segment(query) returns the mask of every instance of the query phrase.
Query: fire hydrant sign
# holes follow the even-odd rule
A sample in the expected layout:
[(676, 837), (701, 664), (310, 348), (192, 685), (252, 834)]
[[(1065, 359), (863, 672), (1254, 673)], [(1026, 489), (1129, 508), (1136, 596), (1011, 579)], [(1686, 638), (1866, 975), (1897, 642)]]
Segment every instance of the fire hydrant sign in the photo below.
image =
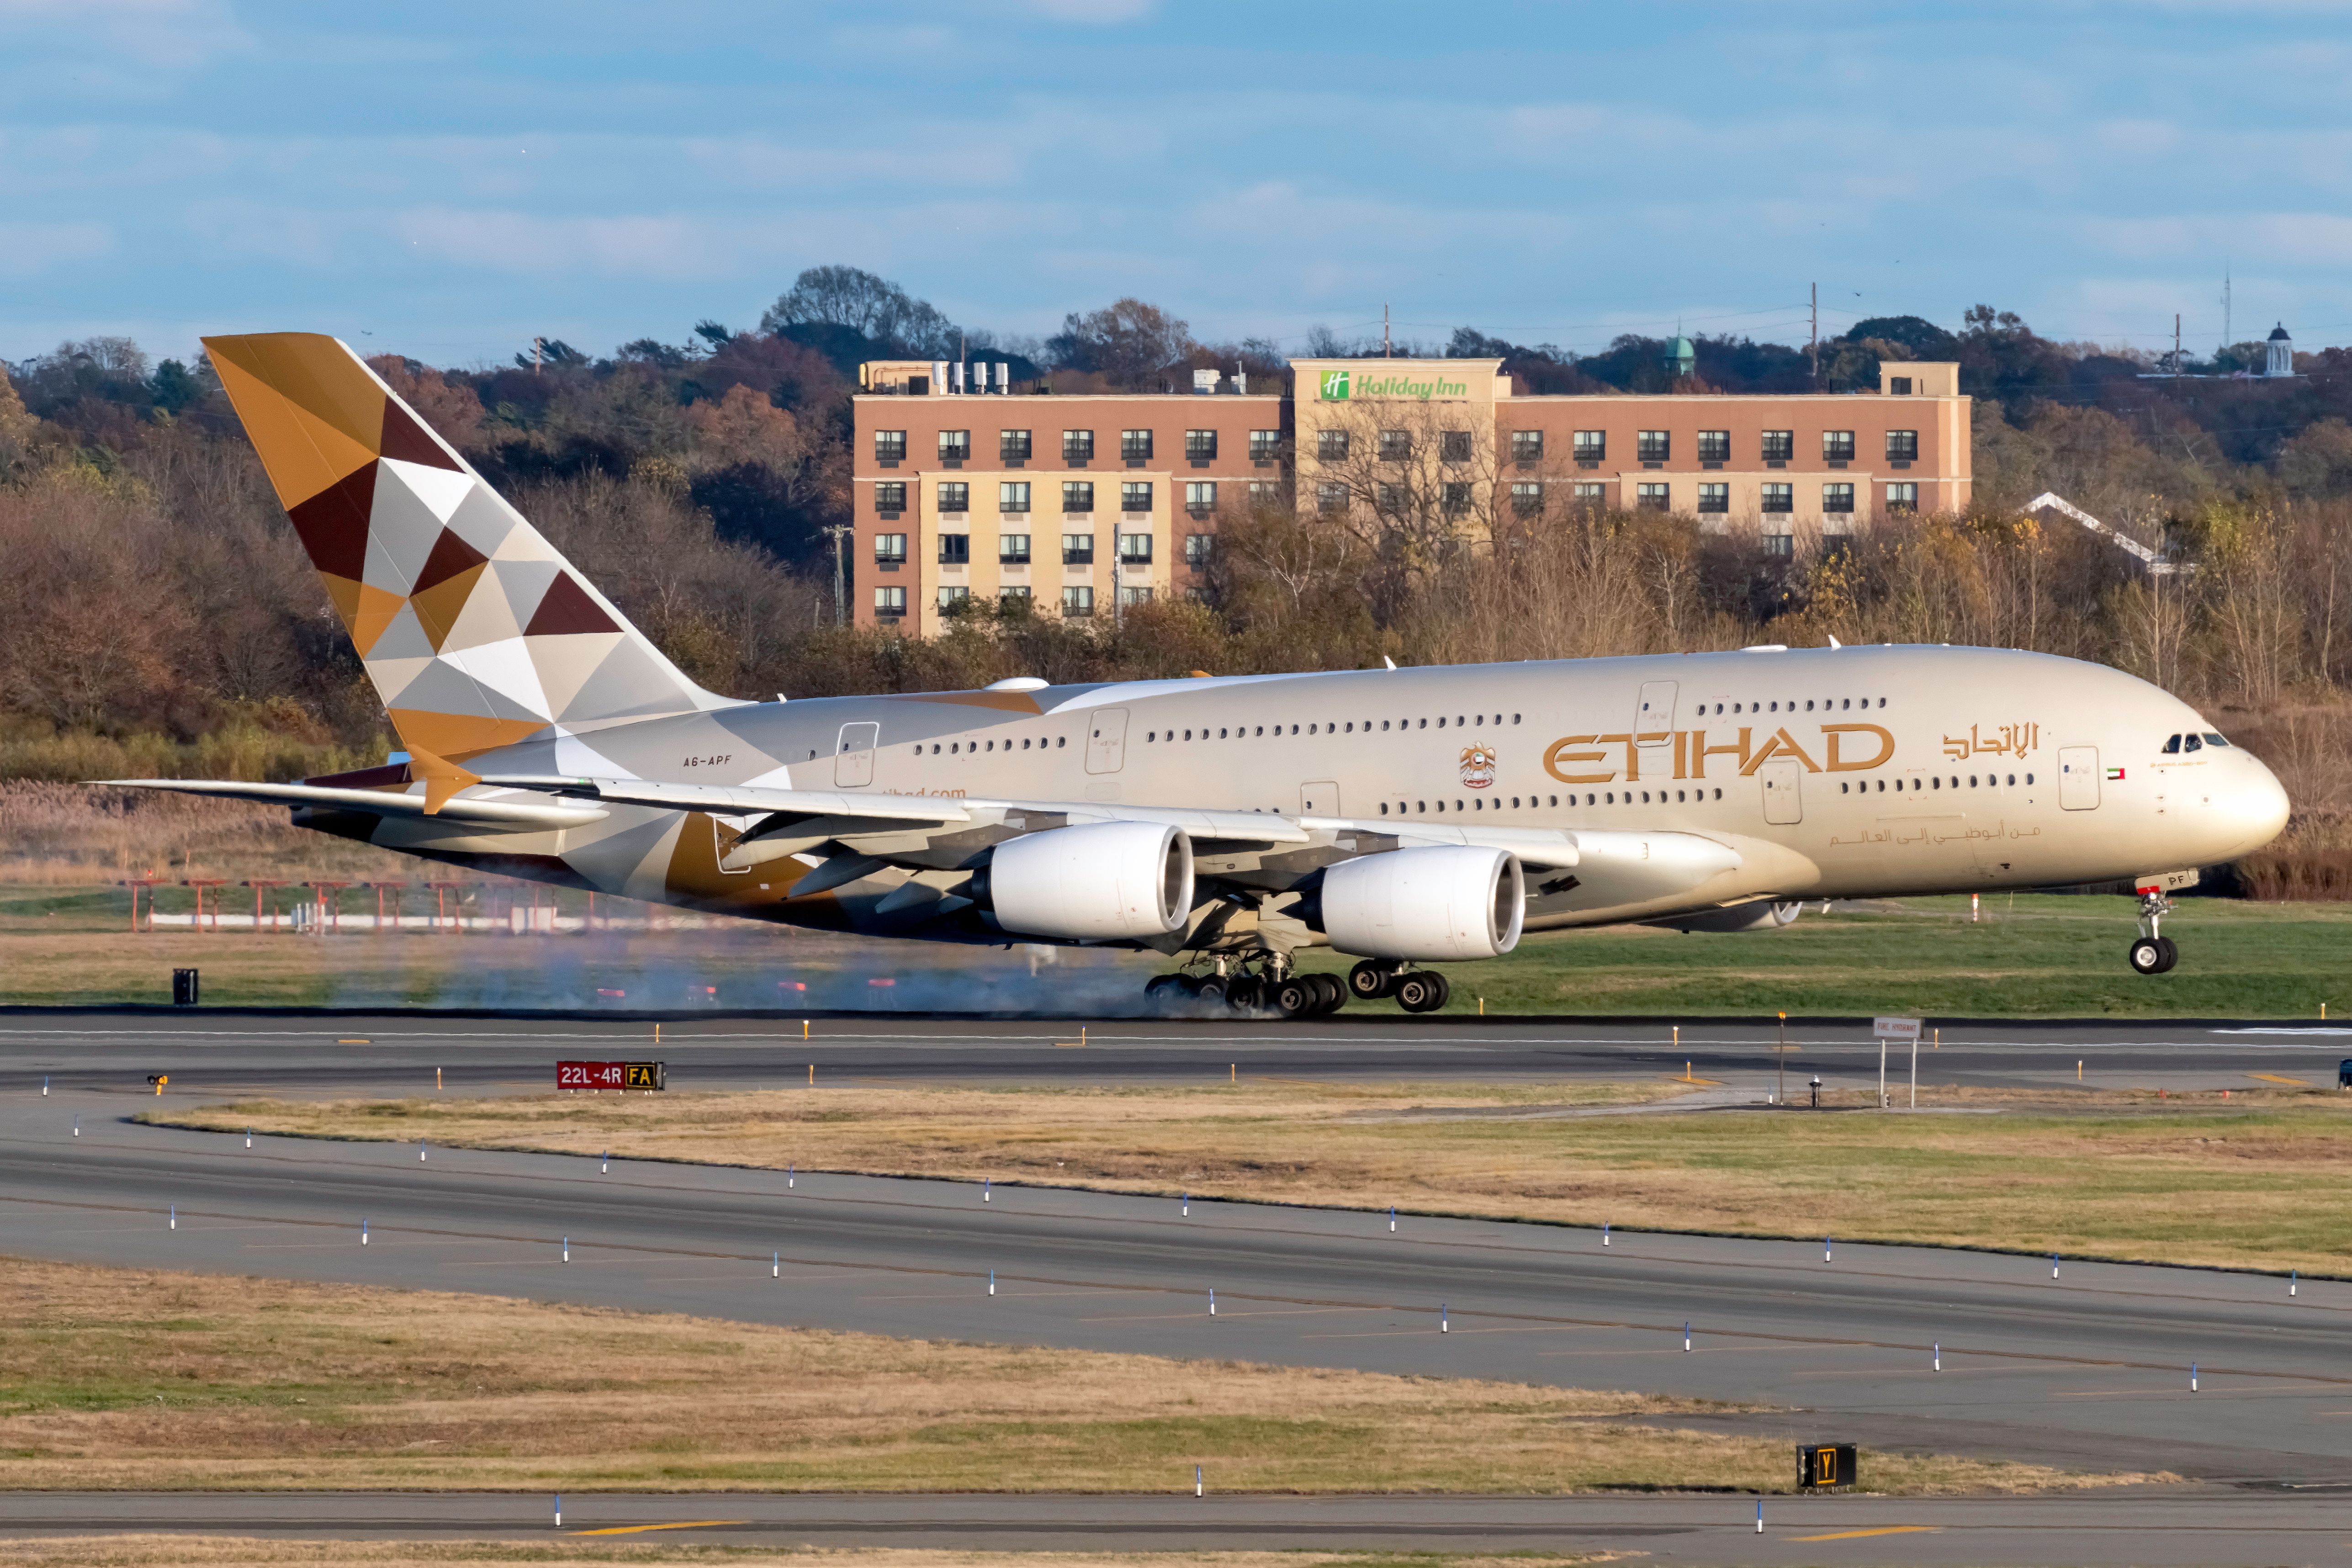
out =
[(1881, 1039), (1916, 1042), (1921, 1035), (1921, 1020), (1914, 1017), (1879, 1016), (1874, 1020), (1874, 1037)]
[(655, 1091), (666, 1088), (666, 1064), (659, 1062), (559, 1060), (557, 1066), (559, 1091)]

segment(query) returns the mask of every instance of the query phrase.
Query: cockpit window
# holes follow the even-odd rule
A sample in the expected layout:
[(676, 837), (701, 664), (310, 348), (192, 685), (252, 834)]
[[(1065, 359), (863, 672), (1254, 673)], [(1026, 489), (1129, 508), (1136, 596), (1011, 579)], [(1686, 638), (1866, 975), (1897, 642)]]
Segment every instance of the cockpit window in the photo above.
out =
[(2193, 752), (2202, 748), (2202, 742), (2199, 733), (2192, 732), (2185, 735), (2182, 747), (2183, 752)]
[(2205, 732), (2203, 738), (2206, 744), (2218, 748), (2226, 748), (2231, 744), (2221, 734), (2211, 732)]
[(2167, 754), (2178, 754), (2181, 748), (2181, 736), (2177, 733), (2168, 738), (2162, 748), (2162, 752)]

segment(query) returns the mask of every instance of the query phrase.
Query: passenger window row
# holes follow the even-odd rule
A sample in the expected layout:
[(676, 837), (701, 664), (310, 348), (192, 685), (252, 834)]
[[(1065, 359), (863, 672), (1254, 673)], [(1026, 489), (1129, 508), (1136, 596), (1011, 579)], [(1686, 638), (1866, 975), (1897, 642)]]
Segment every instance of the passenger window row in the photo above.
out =
[[(1373, 732), (1373, 721), (1307, 723), (1302, 728), (1305, 735)], [(1208, 726), (1198, 726), (1198, 740), (1263, 737), (1269, 732), (1267, 725), (1217, 727), (1213, 738)], [(1178, 730), (1147, 731), (1146, 742), (1195, 740), (1193, 727)], [(1422, 729), (1431, 728), (1431, 719), (1426, 718), (1379, 721), (1379, 731)], [(1454, 715), (1451, 723), (1456, 728), (1485, 726), (1489, 721), (1487, 714), (1470, 716)], [(1273, 724), (1271, 733), (1276, 736), (1302, 734), (1300, 723)], [(1448, 718), (1439, 715), (1434, 726), (1441, 731), (1448, 726)], [(1505, 724), (1504, 714), (1493, 714), (1491, 722), (1498, 727)], [(1524, 715), (1509, 714), (1509, 724), (1519, 725)]]
[[(1672, 791), (1672, 804), (1702, 803), (1723, 798), (1720, 786), (1710, 791), (1706, 788)], [(1625, 805), (1635, 804), (1635, 791), (1587, 793), (1584, 796), (1583, 805), (1618, 804), (1617, 794), (1623, 793)], [(1432, 809), (1427, 800), (1396, 802), (1394, 815), (1429, 814)], [(1466, 801), (1456, 798), (1451, 805), (1452, 812), (1484, 811), (1484, 798), (1473, 796)], [(1528, 807), (1559, 807), (1562, 797), (1555, 795), (1545, 797), (1526, 796)], [(1667, 790), (1656, 790), (1656, 804), (1669, 804)], [(1448, 802), (1441, 798), (1433, 810), (1442, 815), (1449, 810)], [(1652, 791), (1639, 791), (1640, 803), (1652, 804)], [(1510, 797), (1510, 809), (1521, 809), (1521, 796)], [(1390, 805), (1384, 801), (1379, 807), (1381, 816), (1391, 815)], [(1566, 797), (1569, 806), (1577, 805), (1577, 795), (1572, 792)], [(1506, 808), (1498, 797), (1494, 804), (1497, 812)]]
[[(983, 749), (992, 752), (999, 749), (999, 742), (992, 739), (986, 742), (951, 742), (944, 743), (946, 753), (950, 755), (980, 753)], [(1066, 736), (1052, 737), (1050, 749), (1047, 737), (1034, 737), (1034, 742), (1036, 750), (1066, 748)], [(929, 755), (941, 755), (942, 742), (929, 742), (927, 750)], [(912, 746), (913, 755), (926, 755), (926, 744), (919, 742)], [(1025, 751), (1032, 749), (1033, 738), (1025, 737), (1021, 740), (1020, 749)], [(1014, 749), (1011, 737), (1002, 741), (1002, 750), (1008, 752)]]
[[(1858, 707), (1865, 710), (1874, 707), (1874, 700), (1866, 697), (1863, 699), (1824, 699), (1820, 700), (1821, 710), (1851, 710)], [(1750, 713), (1788, 711), (1793, 713), (1800, 710), (1796, 700), (1746, 703), (1746, 710)], [(1710, 710), (1707, 703), (1700, 702), (1695, 710), (1698, 716), (1706, 716)], [(1712, 713), (1719, 715), (1726, 711), (1725, 702), (1713, 703)], [(1806, 711), (1815, 711), (1815, 700), (1805, 700), (1801, 708)], [(1729, 704), (1729, 711), (1737, 715), (1742, 711), (1742, 704), (1736, 701)], [(1887, 705), (1887, 700), (1882, 697), (1875, 700), (1875, 707), (1883, 709)]]
[[(2003, 775), (1983, 774), (1981, 786), (1979, 774), (1967, 775), (1966, 787), (2000, 787), (2004, 784)], [(1873, 781), (1841, 781), (1841, 793), (1872, 793)], [(1925, 782), (1927, 788), (1939, 790), (1947, 787), (1944, 778), (1931, 775)], [(1898, 777), (1891, 783), (1895, 793), (1904, 793), (1906, 780)], [(1950, 775), (1948, 787), (1958, 789), (1963, 787), (1961, 775)], [(1881, 777), (1875, 783), (1876, 793), (1886, 793), (1889, 787), (1889, 781)], [(2004, 776), (2007, 786), (2016, 786), (2019, 782), (2018, 774), (2011, 773)], [(1917, 793), (1922, 786), (1921, 780), (1908, 780), (1910, 792)], [(2027, 786), (2034, 784), (2034, 773), (2028, 773), (2022, 776)]]

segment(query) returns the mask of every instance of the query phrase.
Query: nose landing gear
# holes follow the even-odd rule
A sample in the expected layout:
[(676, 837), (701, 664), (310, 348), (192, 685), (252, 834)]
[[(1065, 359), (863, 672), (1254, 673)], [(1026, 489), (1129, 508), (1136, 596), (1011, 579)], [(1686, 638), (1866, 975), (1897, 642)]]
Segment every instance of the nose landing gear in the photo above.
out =
[(2128, 957), (2131, 967), (2139, 974), (2151, 975), (2168, 972), (2178, 963), (2179, 954), (2175, 942), (2160, 934), (2159, 927), (2162, 917), (2171, 912), (2171, 903), (2159, 888), (2139, 889), (2139, 922), (2141, 934), (2130, 946)]

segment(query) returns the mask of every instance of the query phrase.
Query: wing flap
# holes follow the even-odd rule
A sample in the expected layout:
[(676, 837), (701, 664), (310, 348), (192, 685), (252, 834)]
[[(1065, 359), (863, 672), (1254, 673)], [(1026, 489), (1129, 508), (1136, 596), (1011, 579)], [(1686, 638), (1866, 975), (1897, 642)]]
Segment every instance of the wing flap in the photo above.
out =
[[(426, 795), (303, 784), (197, 780), (126, 779), (94, 781), (113, 787), (143, 789), (294, 806), (353, 810), (383, 816), (425, 817), (429, 813)], [(556, 829), (585, 826), (604, 819), (608, 815), (601, 810), (525, 801), (460, 798), (446, 799), (432, 820), (520, 831)]]
[(971, 817), (963, 802), (912, 796), (876, 796), (844, 792), (782, 789), (744, 785), (695, 784), (645, 780), (546, 775), (494, 775), (484, 778), (484, 784), (615, 804), (732, 816), (830, 819), (826, 837), (897, 826), (928, 826), (966, 822)]

